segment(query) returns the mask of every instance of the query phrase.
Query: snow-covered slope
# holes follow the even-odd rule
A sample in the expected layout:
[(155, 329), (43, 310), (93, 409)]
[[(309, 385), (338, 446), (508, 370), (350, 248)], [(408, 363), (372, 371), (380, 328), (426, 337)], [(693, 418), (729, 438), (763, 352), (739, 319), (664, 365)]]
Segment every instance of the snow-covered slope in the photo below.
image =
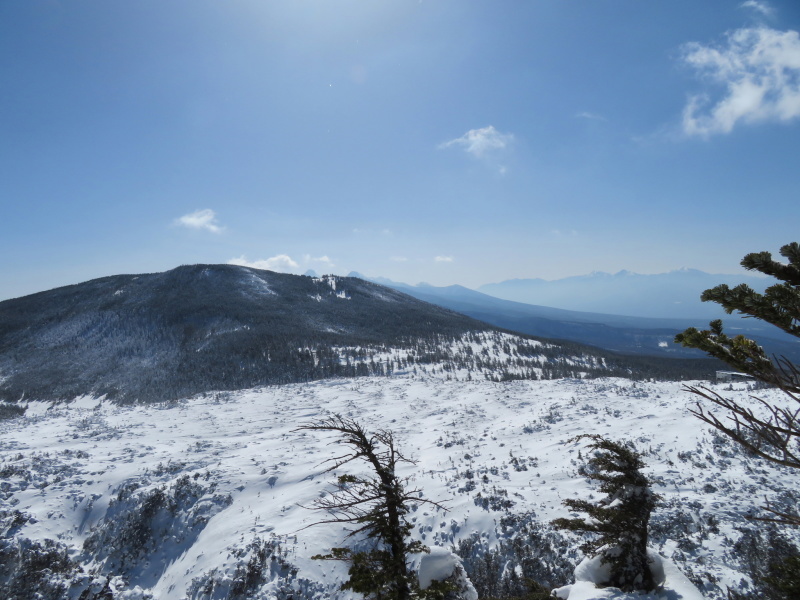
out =
[[(572, 583), (572, 569), (580, 562), (579, 539), (550, 529), (549, 520), (568, 514), (561, 500), (596, 492), (577, 472), (581, 445), (568, 439), (587, 432), (633, 441), (649, 465), (648, 471), (663, 499), (652, 520), (651, 547), (682, 571), (708, 598), (724, 598), (726, 587), (747, 588), (747, 545), (759, 544), (757, 528), (743, 520), (766, 498), (778, 506), (797, 501), (793, 474), (744, 455), (686, 412), (694, 400), (678, 383), (636, 383), (623, 379), (494, 382), (454, 381), (422, 375), (332, 380), (205, 395), (169, 404), (122, 407), (88, 398), (57, 405), (31, 403), (25, 416), (0, 422), (0, 541), (4, 566), (0, 581), (22, 598), (49, 588), (54, 597), (78, 598), (83, 589), (106, 590), (116, 598), (347, 598), (337, 588), (346, 576), (345, 564), (311, 560), (311, 556), (343, 544), (347, 529), (339, 525), (315, 525), (322, 516), (307, 507), (331, 488), (331, 477), (319, 463), (332, 456), (331, 435), (297, 431), (297, 426), (337, 413), (358, 419), (368, 428), (389, 428), (415, 464), (403, 466), (403, 474), (430, 499), (446, 504), (448, 513), (420, 505), (412, 514), (416, 539), (458, 552), (476, 588), (486, 595), (517, 588), (527, 576), (553, 588)], [(37, 580), (36, 557), (54, 566)], [(725, 392), (747, 401), (747, 390)], [(14, 569), (25, 581), (6, 579)], [(781, 401), (773, 390), (758, 394)]]

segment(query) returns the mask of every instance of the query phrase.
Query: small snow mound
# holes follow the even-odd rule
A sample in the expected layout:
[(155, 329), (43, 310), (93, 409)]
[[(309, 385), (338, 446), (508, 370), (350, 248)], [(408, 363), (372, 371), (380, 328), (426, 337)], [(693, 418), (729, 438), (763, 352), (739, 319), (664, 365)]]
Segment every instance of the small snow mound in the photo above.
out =
[(137, 584), (133, 589), (124, 591), (121, 593), (119, 597), (124, 600), (148, 600), (152, 598), (152, 595), (146, 592), (140, 588)]
[(593, 584), (601, 584), (611, 579), (611, 567), (610, 563), (603, 562), (601, 553), (593, 557), (586, 557), (575, 567), (574, 575), (576, 582), (589, 582)]
[(650, 569), (654, 582), (659, 586), (663, 586), (666, 580), (666, 577), (664, 565), (664, 559), (658, 554), (652, 550), (648, 550), (648, 558), (650, 561)]
[(454, 554), (447, 549), (442, 547), (432, 547), (429, 554), (425, 554), (421, 557), (418, 575), (421, 589), (426, 589), (430, 586), (433, 580), (441, 580), (445, 579), (451, 575), (455, 569), (456, 565), (460, 563), (460, 559)]
[(652, 550), (648, 550), (648, 556), (651, 561), (651, 572), (659, 588), (650, 593), (627, 593), (613, 587), (598, 588), (598, 584), (610, 578), (609, 565), (602, 563), (600, 555), (585, 558), (575, 569), (575, 583), (553, 590), (553, 594), (562, 600), (602, 600), (606, 599), (621, 600), (703, 600), (703, 595), (678, 568), (673, 562), (659, 555)]
[(440, 547), (431, 547), (430, 553), (421, 555), (418, 573), (419, 582), (421, 589), (427, 589), (435, 579), (440, 581), (451, 579), (458, 588), (458, 597), (463, 600), (478, 600), (477, 592), (466, 575), (459, 557), (446, 548)]

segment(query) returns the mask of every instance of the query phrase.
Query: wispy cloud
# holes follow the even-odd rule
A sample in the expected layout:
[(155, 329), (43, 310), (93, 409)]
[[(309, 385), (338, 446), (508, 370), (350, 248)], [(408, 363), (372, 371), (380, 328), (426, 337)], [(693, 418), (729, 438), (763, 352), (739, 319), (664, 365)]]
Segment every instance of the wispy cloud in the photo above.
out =
[(715, 134), (730, 133), (738, 123), (787, 122), (800, 117), (800, 36), (797, 31), (781, 31), (764, 27), (740, 29), (727, 34), (725, 42), (718, 46), (707, 46), (695, 42), (683, 46), (683, 60), (697, 71), (704, 80), (725, 87), (721, 98), (715, 101), (707, 93), (690, 97), (683, 112), (683, 130), (685, 134), (706, 137)]
[(408, 260), (407, 257), (401, 256), (392, 256), (388, 259), (393, 262), (405, 262)]
[(259, 269), (290, 273), (299, 269), (299, 264), (286, 254), (280, 254), (269, 258), (252, 261), (248, 261), (244, 255), (237, 258), (233, 258), (227, 261), (227, 264), (249, 267)]
[(761, 0), (748, 0), (739, 5), (742, 8), (751, 9), (765, 16), (772, 16), (774, 13), (774, 8), (767, 3)]
[(483, 128), (470, 130), (460, 137), (440, 144), (439, 148), (444, 149), (454, 147), (462, 148), (467, 153), (477, 158), (482, 158), (494, 151), (504, 150), (514, 139), (513, 134), (504, 134), (496, 130), (492, 125)]
[(202, 209), (182, 216), (175, 220), (174, 224), (192, 229), (196, 229), (209, 231), (213, 233), (220, 233), (225, 229), (218, 224), (215, 211), (209, 209)]
[(434, 259), (435, 262), (440, 263), (450, 263), (454, 262), (454, 258), (451, 256), (436, 256)]
[(581, 111), (574, 116), (577, 118), (581, 118), (591, 120), (604, 121), (605, 123), (608, 119), (600, 115), (585, 111)]
[(386, 228), (378, 230), (379, 229), (365, 228), (353, 228), (351, 233), (358, 235), (372, 235), (379, 234), (385, 236), (392, 236), (393, 234), (392, 230)]

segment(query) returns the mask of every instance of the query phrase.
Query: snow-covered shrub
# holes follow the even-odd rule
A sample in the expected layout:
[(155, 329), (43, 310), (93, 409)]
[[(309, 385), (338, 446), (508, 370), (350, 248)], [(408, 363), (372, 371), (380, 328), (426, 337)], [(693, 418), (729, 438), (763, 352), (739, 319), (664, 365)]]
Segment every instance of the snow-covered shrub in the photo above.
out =
[[(118, 586), (105, 590), (92, 590), (93, 578), (87, 575), (81, 566), (69, 556), (69, 549), (64, 543), (50, 539), (32, 540), (20, 535), (21, 528), (27, 523), (36, 523), (34, 518), (18, 510), (0, 510), (0, 597), (4, 600), (62, 600), (66, 598), (79, 598), (83, 600), (113, 600), (118, 597), (115, 593)], [(103, 595), (94, 592), (108, 592)]]
[(481, 598), (523, 597), (538, 589), (547, 591), (568, 581), (571, 576), (578, 557), (571, 541), (555, 529), (536, 520), (533, 514), (521, 515), (505, 515), (500, 520), (496, 532), (499, 542), (494, 546), (490, 546), (485, 536), (475, 534), (460, 541), (456, 550), (471, 581)]
[(761, 524), (746, 528), (733, 547), (732, 557), (739, 562), (743, 571), (755, 582), (749, 589), (737, 591), (733, 596), (735, 600), (790, 600), (799, 597), (800, 589), (800, 551), (791, 540), (772, 524)]
[(102, 562), (104, 572), (125, 575), (134, 582), (151, 580), (159, 575), (156, 558), (179, 554), (191, 545), (212, 516), (229, 505), (232, 500), (227, 496), (213, 495), (214, 484), (207, 486), (186, 474), (176, 480), (172, 487), (163, 486), (142, 490), (138, 482), (130, 482), (123, 486), (109, 505), (104, 519), (95, 527), (83, 543), (84, 558)]
[(279, 543), (274, 540), (262, 540), (257, 537), (242, 551), (234, 551), (234, 556), (240, 560), (247, 557), (247, 562), (240, 562), (237, 566), (230, 587), (230, 598), (246, 598), (252, 594), (275, 573), (289, 580), (294, 579), (297, 573), (296, 569), (281, 556)]
[(4, 402), (0, 402), (0, 421), (2, 420), (15, 418), (24, 415), (26, 408), (17, 404)]
[(265, 539), (256, 537), (244, 547), (232, 547), (228, 549), (235, 562), (228, 570), (213, 569), (194, 579), (186, 592), (186, 596), (191, 600), (243, 600), (249, 598), (269, 597), (275, 600), (290, 600), (294, 598), (322, 598), (329, 597), (321, 584), (297, 577), (297, 569), (287, 560), (287, 553), (277, 538)]
[(488, 511), (507, 511), (515, 505), (515, 502), (509, 499), (507, 489), (494, 487), (488, 492), (485, 495), (479, 491), (474, 498), (474, 504)]
[(63, 544), (47, 538), (41, 542), (22, 538), (0, 538), (0, 596), (5, 600), (29, 600), (35, 598), (54, 600), (66, 597), (71, 577), (80, 571), (80, 567), (69, 557), (67, 547)]

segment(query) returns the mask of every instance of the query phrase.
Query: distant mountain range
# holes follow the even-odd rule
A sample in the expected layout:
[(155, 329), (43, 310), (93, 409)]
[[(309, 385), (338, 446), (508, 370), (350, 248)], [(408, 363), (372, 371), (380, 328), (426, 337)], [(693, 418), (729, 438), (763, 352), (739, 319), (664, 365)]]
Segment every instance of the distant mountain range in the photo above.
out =
[[(331, 276), (315, 277), (282, 274), (232, 265), (192, 265), (154, 274), (113, 276), (0, 302), (0, 399), (10, 401), (72, 398), (81, 395), (104, 396), (124, 401), (175, 399), (213, 390), (230, 390), (340, 376), (381, 375), (417, 370), (449, 378), (527, 379), (600, 375), (700, 376), (693, 365), (661, 364), (626, 358), (572, 343), (544, 343), (527, 335), (513, 335), (494, 326), (363, 279)], [(712, 368), (706, 365), (701, 370), (707, 375)]]
[(496, 298), (536, 305), (557, 307), (568, 310), (652, 318), (708, 319), (723, 318), (724, 312), (717, 304), (701, 302), (700, 296), (703, 291), (721, 284), (732, 286), (745, 283), (759, 292), (772, 283), (771, 279), (746, 274), (732, 275), (709, 274), (695, 269), (682, 269), (660, 274), (644, 275), (624, 270), (614, 274), (595, 272), (588, 275), (571, 277), (550, 281), (539, 279), (514, 279), (479, 286), (478, 290)]
[[(381, 278), (369, 279), (403, 292), (414, 297), (461, 313), (500, 327), (524, 333), (587, 344), (620, 353), (653, 356), (704, 357), (702, 353), (673, 343), (674, 335), (688, 327), (707, 328), (710, 319), (721, 317), (730, 333), (742, 334), (758, 341), (771, 353), (797, 360), (800, 356), (800, 346), (797, 339), (764, 322), (725, 314), (716, 304), (715, 310), (706, 316), (659, 318), (577, 311), (530, 304), (502, 299), (457, 285), (438, 287), (426, 284), (410, 285)], [(695, 271), (675, 272), (662, 276), (640, 276), (633, 274), (620, 274), (609, 276), (598, 274), (581, 278), (571, 278), (575, 295), (591, 296), (594, 285), (600, 285), (607, 291), (606, 296), (624, 298), (624, 290), (633, 288), (623, 284), (633, 282), (639, 289), (638, 298), (656, 297), (655, 291), (646, 288), (646, 283), (653, 280), (663, 289), (665, 281), (679, 282), (681, 273), (686, 274), (686, 281), (705, 282), (703, 289), (713, 286), (711, 279), (719, 277)], [(614, 281), (623, 282), (621, 291), (612, 294)], [(620, 306), (636, 306), (629, 298), (618, 302)], [(733, 276), (727, 276), (732, 285), (739, 283)], [(762, 290), (765, 280), (760, 278), (753, 284), (760, 284)], [(689, 283), (681, 286), (685, 294)], [(365, 278), (354, 272), (349, 276)], [(586, 286), (579, 291), (581, 281)], [(698, 300), (695, 305), (704, 306)]]

